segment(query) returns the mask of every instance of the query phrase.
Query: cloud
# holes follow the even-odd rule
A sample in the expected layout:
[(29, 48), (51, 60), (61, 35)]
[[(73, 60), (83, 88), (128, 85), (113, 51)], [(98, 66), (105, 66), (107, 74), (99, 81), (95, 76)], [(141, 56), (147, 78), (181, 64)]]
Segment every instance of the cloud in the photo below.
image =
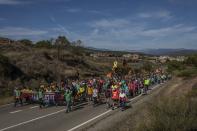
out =
[(49, 16), (50, 20), (54, 23), (56, 23), (56, 19), (52, 16)]
[[(106, 48), (116, 50), (134, 50), (148, 48), (197, 48), (195, 45), (197, 40), (197, 25), (191, 25), (179, 23), (168, 23), (164, 22), (159, 25), (154, 23), (159, 22), (151, 19), (149, 21), (145, 21), (136, 14), (132, 17), (114, 18), (109, 18), (94, 20), (88, 23), (81, 23), (81, 24), (85, 30), (74, 31), (66, 29), (65, 26), (60, 25), (56, 24), (56, 28), (53, 29), (53, 35), (58, 34), (64, 35), (65, 34), (68, 38), (73, 40), (80, 39), (84, 42), (86, 46), (93, 46), (99, 48)], [(171, 13), (162, 13), (160, 12), (156, 15), (152, 15), (149, 17), (163, 18), (169, 17)], [(51, 18), (51, 20), (56, 22), (55, 18)]]
[(3, 27), (5, 28), (1, 28), (0, 31), (0, 35), (3, 36), (22, 36), (20, 37), (25, 36), (35, 36), (47, 34), (48, 32), (44, 30), (33, 29), (20, 27)]
[(69, 33), (68, 29), (65, 29), (67, 28), (58, 22), (57, 21), (55, 17), (51, 16), (49, 17), (51, 21), (55, 24), (56, 27), (50, 29), (50, 30), (54, 31), (58, 34), (61, 34), (70, 35), (70, 31)]
[(110, 14), (106, 12), (98, 10), (85, 9), (79, 8), (72, 8), (66, 7), (66, 9), (62, 10), (67, 12), (70, 13), (79, 13), (84, 12), (82, 13), (87, 13), (95, 15), (102, 15), (107, 16), (105, 15), (109, 16)]
[(157, 11), (151, 12), (143, 12), (138, 14), (137, 16), (140, 18), (161, 18), (168, 19), (172, 18), (172, 16), (170, 12), (165, 10), (161, 11)]
[(69, 8), (65, 10), (70, 13), (75, 13), (83, 11), (82, 10), (78, 8)]
[(92, 21), (89, 25), (91, 30), (86, 32), (87, 33), (79, 33), (72, 37), (79, 39), (82, 39), (87, 45), (88, 46), (92, 46), (100, 48), (105, 48), (117, 50), (130, 50), (134, 49), (155, 48), (197, 48), (196, 46), (194, 46), (197, 40), (197, 26), (193, 25), (178, 24), (174, 24), (168, 25), (170, 24), (159, 26), (154, 26), (154, 21), (149, 21), (144, 22), (143, 20), (133, 21), (131, 20), (133, 19), (126, 18), (116, 19), (112, 19), (108, 18), (110, 19), (103, 19), (95, 21)]
[(96, 10), (88, 10), (89, 13), (98, 14), (103, 14), (103, 12)]
[(67, 28), (60, 24), (57, 24), (58, 28), (57, 27), (58, 30), (57, 31), (64, 33), (66, 34), (64, 35), (70, 35), (70, 31), (69, 33), (68, 29), (65, 29)]
[(91, 23), (90, 24), (91, 27), (102, 28), (120, 28), (125, 26), (129, 24), (129, 21), (125, 19), (110, 19), (112, 20), (106, 19), (100, 19), (102, 20), (95, 21)]
[(95, 15), (99, 15), (110, 16), (111, 14), (103, 11), (95, 10), (87, 10), (87, 13), (90, 13)]
[(145, 31), (141, 32), (141, 35), (146, 36), (156, 37), (161, 36), (159, 37), (165, 36), (176, 35), (180, 34), (187, 33), (191, 32), (196, 31), (197, 28), (194, 26), (187, 26), (180, 24), (172, 26), (161, 28), (154, 29), (144, 30)]

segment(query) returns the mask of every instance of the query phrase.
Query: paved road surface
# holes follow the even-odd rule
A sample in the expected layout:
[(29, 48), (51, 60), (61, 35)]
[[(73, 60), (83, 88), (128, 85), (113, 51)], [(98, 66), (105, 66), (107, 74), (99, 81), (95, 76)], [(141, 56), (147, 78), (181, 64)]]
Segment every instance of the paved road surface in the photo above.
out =
[[(100, 105), (96, 107), (94, 107), (90, 104), (84, 103), (84, 104), (74, 107), (74, 111), (73, 111), (69, 113), (65, 113), (65, 107), (51, 107), (44, 109), (39, 109), (38, 105), (28, 105), (21, 107), (14, 108), (12, 104), (6, 106), (0, 107), (0, 131), (67, 131), (78, 130), (82, 127), (94, 121), (96, 121), (100, 119), (106, 115), (113, 114), (116, 110), (115, 111), (109, 110), (105, 108), (105, 105)], [(141, 97), (140, 95), (136, 98)], [(157, 86), (153, 88), (156, 89)], [(136, 99), (135, 97), (133, 100)]]

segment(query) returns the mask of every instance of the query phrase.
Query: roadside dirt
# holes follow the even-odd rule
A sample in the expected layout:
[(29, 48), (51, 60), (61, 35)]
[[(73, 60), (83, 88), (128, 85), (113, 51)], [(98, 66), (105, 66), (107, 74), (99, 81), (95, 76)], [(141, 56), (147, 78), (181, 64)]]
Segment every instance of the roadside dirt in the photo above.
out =
[(181, 78), (174, 78), (170, 81), (162, 85), (151, 91), (151, 93), (145, 96), (143, 96), (135, 100), (136, 101), (131, 102), (131, 108), (130, 108), (123, 112), (117, 109), (118, 110), (113, 111), (113, 114), (110, 114), (97, 121), (94, 122), (88, 125), (82, 129), (80, 130), (87, 131), (131, 131), (136, 130), (139, 125), (142, 121), (144, 121), (146, 113), (147, 103), (156, 101), (157, 100), (162, 97), (178, 97), (182, 96), (192, 89), (192, 86), (196, 84), (197, 82), (197, 76), (196, 78), (188, 79), (185, 80)]

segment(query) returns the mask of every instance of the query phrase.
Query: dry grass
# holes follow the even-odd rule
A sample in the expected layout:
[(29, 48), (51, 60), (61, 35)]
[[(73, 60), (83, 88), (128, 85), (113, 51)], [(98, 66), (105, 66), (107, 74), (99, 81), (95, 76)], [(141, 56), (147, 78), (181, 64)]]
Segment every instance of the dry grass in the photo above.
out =
[(13, 102), (13, 97), (7, 97), (3, 98), (0, 98), (0, 105), (3, 105)]
[(185, 95), (178, 97), (161, 97), (153, 102), (149, 103), (147, 103), (147, 113), (145, 118), (143, 122), (139, 124), (138, 128), (135, 130), (141, 131), (145, 131), (143, 130), (150, 131), (177, 131), (175, 130), (182, 131), (188, 131), (197, 130), (197, 93), (197, 89), (193, 87), (191, 91), (190, 91)]
[[(78, 71), (81, 79), (87, 78), (89, 77), (103, 75), (110, 70), (111, 70), (110, 65), (106, 62), (101, 61), (95, 62), (90, 56), (85, 56), (85, 52), (80, 50), (75, 49), (75, 51), (68, 49), (61, 50), (61, 56), (58, 61), (58, 53), (56, 48), (46, 49), (48, 48), (34, 48), (28, 47), (21, 45), (0, 45), (0, 50), (3, 56), (9, 60), (7, 64), (0, 62), (0, 76), (4, 73), (5, 75), (0, 78), (0, 95), (5, 97), (9, 95), (6, 94), (11, 94), (14, 87), (18, 87), (25, 86), (32, 88), (36, 88), (40, 82), (48, 82), (59, 81), (62, 79), (71, 78), (71, 79), (75, 77)], [(77, 51), (81, 51), (79, 55)], [(12, 66), (6, 66), (10, 64)]]
[(197, 130), (197, 82), (196, 84), (197, 77), (194, 78), (186, 79), (179, 78), (175, 78), (171, 81), (154, 92), (133, 104), (133, 108), (127, 111), (125, 116), (125, 112), (121, 113), (122, 118), (115, 116), (120, 119), (116, 121), (114, 119), (111, 123), (111, 125), (101, 130), (118, 131), (190, 131)]

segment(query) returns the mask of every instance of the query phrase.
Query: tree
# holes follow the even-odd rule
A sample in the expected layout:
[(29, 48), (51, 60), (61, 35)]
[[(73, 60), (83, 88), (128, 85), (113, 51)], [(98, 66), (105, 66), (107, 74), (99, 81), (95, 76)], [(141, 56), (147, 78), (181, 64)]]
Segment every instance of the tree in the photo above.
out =
[(82, 43), (84, 43), (80, 40), (76, 40), (78, 41), (75, 41), (71, 44), (74, 46), (82, 46)]
[(43, 41), (38, 41), (35, 45), (35, 47), (40, 48), (44, 47), (45, 48), (52, 48), (52, 43), (48, 40), (41, 40)]
[(49, 40), (51, 44), (51, 45), (55, 45), (55, 39), (51, 38), (49, 39), (51, 40)]
[(81, 40), (77, 40), (76, 42), (77, 46), (82, 46), (82, 42), (83, 43)]
[(22, 39), (17, 42), (19, 42), (24, 45), (28, 46), (32, 46), (33, 44), (34, 43), (30, 40), (26, 39)]
[(57, 52), (58, 60), (62, 59), (61, 58), (61, 49), (65, 47), (70, 46), (70, 42), (68, 40), (65, 36), (58, 36), (58, 37), (55, 41), (55, 45), (57, 48)]
[(70, 45), (70, 41), (64, 36), (58, 36), (58, 37), (55, 42), (55, 45), (60, 46), (58, 45), (65, 46), (69, 46)]

